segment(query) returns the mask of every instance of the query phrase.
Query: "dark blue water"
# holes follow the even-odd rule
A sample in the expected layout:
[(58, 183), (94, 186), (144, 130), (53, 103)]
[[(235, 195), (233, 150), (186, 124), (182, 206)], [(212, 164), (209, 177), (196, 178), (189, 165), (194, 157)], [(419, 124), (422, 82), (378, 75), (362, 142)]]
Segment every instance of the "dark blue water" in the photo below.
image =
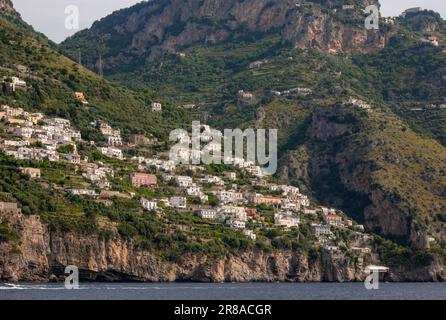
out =
[(249, 300), (336, 300), (343, 299), (366, 300), (384, 300), (423, 299), (446, 300), (446, 283), (381, 283), (379, 290), (366, 290), (363, 283), (310, 283), (306, 284), (284, 283), (213, 284), (179, 283), (169, 283), (155, 284), (151, 283), (123, 284), (81, 283), (78, 290), (66, 290), (63, 284), (23, 284), (11, 285), (0, 284), (0, 300), (40, 299), (59, 300), (124, 300), (128, 299), (145, 300)]

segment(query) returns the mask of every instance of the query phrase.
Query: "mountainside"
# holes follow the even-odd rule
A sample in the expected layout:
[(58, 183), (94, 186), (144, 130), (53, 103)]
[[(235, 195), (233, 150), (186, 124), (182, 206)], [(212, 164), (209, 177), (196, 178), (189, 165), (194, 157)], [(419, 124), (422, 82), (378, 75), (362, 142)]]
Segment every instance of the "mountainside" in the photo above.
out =
[[(364, 29), (365, 15), (361, 12), (367, 5), (379, 3), (372, 1), (356, 1), (353, 8), (345, 8), (341, 1), (248, 1), (153, 1), (114, 13), (62, 43), (61, 48), (70, 54), (79, 48), (91, 58), (87, 65), (95, 71), (98, 49), (90, 46), (103, 38), (102, 54), (106, 74), (111, 78), (134, 87), (151, 86), (182, 104), (194, 103), (203, 120), (221, 128), (251, 126), (281, 128), (279, 141), (283, 165), (279, 176), (297, 183), (323, 202), (349, 207), (349, 198), (359, 196), (363, 199), (350, 212), (366, 223), (372, 230), (416, 246), (423, 246), (426, 234), (441, 236), (444, 231), (441, 215), (445, 208), (444, 197), (444, 148), (431, 138), (445, 145), (444, 119), (446, 98), (444, 70), (446, 59), (444, 47), (430, 44), (426, 39), (435, 36), (442, 45), (444, 38), (444, 22), (438, 14), (431, 11), (411, 13), (387, 22), (381, 21), (379, 31)], [(335, 142), (331, 136), (324, 146), (334, 153), (332, 158), (317, 148), (319, 139), (314, 140), (313, 133), (309, 128), (327, 106), (347, 101), (352, 95), (378, 106), (389, 116), (378, 117), (374, 130), (367, 130), (367, 121), (361, 120), (354, 130), (361, 135), (361, 149), (348, 140), (350, 129), (344, 128)], [(271, 92), (283, 92), (296, 86), (313, 89), (311, 96), (276, 96)], [(254, 93), (254, 99), (245, 102), (236, 95), (239, 90)], [(343, 109), (334, 108), (328, 120), (345, 117)], [(333, 124), (329, 121), (320, 123), (319, 131), (327, 130)], [(375, 137), (375, 130), (382, 133), (382, 128), (389, 128), (389, 135)], [(346, 187), (345, 192), (336, 195), (338, 185)], [(345, 154), (335, 148), (345, 145)], [(288, 168), (291, 163), (302, 169)], [(417, 223), (422, 225), (423, 232), (419, 232)], [(420, 148), (426, 151), (425, 155), (418, 152)], [(351, 171), (360, 164), (358, 171)], [(302, 151), (303, 145), (310, 150)]]
[[(22, 28), (26, 24), (15, 11), (7, 11), (18, 19), (19, 23), (0, 17), (0, 26), (1, 30), (0, 39), (1, 46), (0, 53), (0, 76), (6, 77), (17, 76), (24, 79), (29, 85), (29, 89), (10, 95), (0, 95), (0, 103), (14, 106), (27, 107), (30, 111), (35, 110), (41, 111), (51, 115), (65, 117), (73, 121), (78, 128), (87, 136), (96, 134), (91, 129), (90, 123), (100, 118), (106, 119), (123, 130), (125, 134), (138, 133), (147, 133), (166, 137), (171, 129), (178, 127), (187, 114), (166, 104), (166, 111), (163, 115), (155, 114), (149, 110), (151, 102), (160, 97), (149, 90), (142, 92), (135, 92), (106, 80), (62, 55), (31, 29)], [(89, 108), (81, 105), (75, 96), (75, 92), (82, 92), (90, 102)]]
[(235, 39), (239, 41), (257, 35), (271, 33), (280, 35), (281, 41), (289, 43), (296, 48), (316, 48), (333, 53), (347, 53), (377, 50), (383, 48), (386, 42), (386, 33), (382, 31), (369, 31), (364, 28), (365, 15), (361, 11), (371, 4), (378, 4), (375, 0), (351, 1), (357, 6), (352, 10), (342, 10), (343, 1), (246, 0), (242, 1), (234, 0), (223, 1), (213, 0), (158, 0), (141, 3), (128, 9), (120, 10), (96, 23), (89, 29), (78, 33), (61, 44), (61, 49), (74, 57), (80, 47), (86, 60), (86, 66), (94, 70), (98, 69), (99, 54), (101, 54), (105, 73), (109, 74), (136, 69), (146, 63), (161, 57), (167, 53), (174, 53), (194, 44), (212, 44)]
[[(66, 40), (58, 49), (75, 60), (80, 49), (84, 66), (78, 65), (55, 50), (21, 21), (6, 0), (0, 0), (3, 7), (0, 23), (0, 76), (24, 78), (28, 86), (26, 90), (0, 96), (0, 103), (67, 119), (81, 132), (83, 140), (75, 145), (80, 154), (99, 165), (115, 169), (110, 188), (120, 195), (107, 200), (69, 195), (70, 188), (99, 189), (83, 179), (79, 165), (19, 160), (0, 154), (0, 200), (17, 201), (21, 209), (14, 215), (0, 217), (0, 278), (25, 280), (48, 279), (51, 274), (60, 276), (62, 266), (76, 262), (84, 272), (84, 278), (116, 280), (281, 281), (355, 281), (363, 278), (362, 268), (365, 263), (384, 264), (391, 267), (390, 279), (397, 280), (437, 281), (446, 279), (446, 130), (443, 124), (446, 110), (446, 77), (445, 22), (433, 11), (421, 11), (387, 21), (381, 18), (379, 31), (364, 28), (365, 15), (361, 10), (377, 1), (351, 1), (346, 8), (344, 1), (214, 0), (157, 0), (146, 2), (116, 12)], [(261, 217), (246, 222), (256, 239), (215, 221), (203, 220), (196, 209), (176, 210), (162, 206), (162, 211), (142, 210), (141, 199), (162, 200), (179, 194), (195, 205), (219, 205), (211, 183), (202, 184), (208, 199), (203, 201), (189, 195), (144, 157), (155, 156), (164, 160), (169, 130), (188, 126), (193, 118), (198, 118), (216, 128), (279, 128), (279, 170), (275, 177), (259, 181), (239, 168), (206, 166), (201, 173), (181, 166), (174, 174), (190, 176), (196, 182), (234, 169), (237, 178), (234, 182), (224, 176), (224, 184), (238, 193), (254, 192), (270, 199), (278, 193), (260, 185), (292, 184), (311, 198), (308, 215), (298, 211), (299, 227), (291, 229), (276, 225), (276, 207), (262, 204), (251, 206)], [(124, 156), (120, 161), (99, 155), (95, 148), (107, 145), (97, 125), (99, 119), (123, 132)], [(335, 227), (329, 239), (314, 239), (313, 226), (327, 222), (325, 205), (330, 207), (347, 224)], [(156, 189), (139, 188), (129, 183), (129, 175), (139, 171), (157, 175), (159, 183)], [(131, 146), (130, 137), (134, 134), (157, 137), (162, 143), (149, 147)], [(33, 166), (42, 169), (42, 178), (26, 179), (18, 167)], [(1, 124), (1, 137), (10, 138), (10, 122)], [(162, 102), (162, 113), (152, 111), (151, 102)], [(89, 104), (81, 104), (75, 93), (82, 92)], [(36, 230), (36, 239), (28, 233), (28, 229)], [(97, 75), (103, 68), (105, 80)]]

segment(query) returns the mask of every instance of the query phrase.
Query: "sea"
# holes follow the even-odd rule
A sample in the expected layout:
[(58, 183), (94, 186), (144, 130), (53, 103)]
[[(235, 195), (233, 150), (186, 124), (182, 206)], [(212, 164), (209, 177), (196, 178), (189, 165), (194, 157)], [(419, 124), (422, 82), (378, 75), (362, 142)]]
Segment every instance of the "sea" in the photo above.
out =
[(371, 290), (366, 289), (364, 283), (236, 283), (214, 284), (192, 283), (80, 283), (78, 289), (66, 289), (63, 283), (20, 283), (16, 284), (0, 283), (0, 300), (196, 300), (304, 300), (437, 300), (446, 300), (446, 283), (379, 283), (379, 289)]

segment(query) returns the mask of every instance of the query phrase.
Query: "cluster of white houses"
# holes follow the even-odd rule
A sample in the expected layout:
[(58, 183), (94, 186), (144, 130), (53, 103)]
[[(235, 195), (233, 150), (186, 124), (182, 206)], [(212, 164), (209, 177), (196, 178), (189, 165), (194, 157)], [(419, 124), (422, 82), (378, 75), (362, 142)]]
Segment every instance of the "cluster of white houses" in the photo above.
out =
[(292, 95), (305, 96), (309, 95), (313, 93), (312, 89), (308, 88), (295, 87), (297, 88), (292, 88), (287, 90), (281, 91), (274, 90), (270, 92), (273, 93), (271, 94), (278, 96), (283, 96)]
[[(175, 190), (174, 195), (169, 198), (148, 199), (140, 197), (140, 206), (149, 211), (162, 212), (164, 207), (170, 207), (180, 211), (196, 212), (201, 218), (211, 220), (224, 222), (231, 227), (241, 231), (249, 238), (256, 240), (255, 231), (247, 228), (247, 223), (251, 220), (261, 224), (263, 220), (256, 208), (263, 206), (274, 210), (274, 225), (285, 229), (298, 228), (304, 215), (323, 216), (323, 223), (311, 224), (315, 237), (321, 245), (331, 248), (335, 247), (333, 228), (347, 228), (353, 226), (353, 222), (334, 209), (322, 207), (312, 208), (309, 198), (300, 192), (299, 188), (293, 186), (271, 183), (263, 177), (260, 167), (243, 159), (232, 159), (234, 166), (241, 172), (245, 171), (251, 174), (250, 184), (241, 186), (236, 183), (238, 176), (237, 170), (230, 172), (224, 172), (219, 176), (208, 174), (203, 166), (188, 166), (194, 172), (193, 176), (176, 174), (177, 167), (173, 161), (140, 157), (131, 158), (138, 166), (138, 171), (129, 176), (129, 181), (134, 188), (158, 188), (159, 178), (166, 184), (170, 184)], [(80, 132), (71, 128), (70, 121), (59, 118), (46, 118), (42, 113), (29, 113), (19, 108), (13, 108), (2, 105), (0, 117), (7, 121), (11, 136), (16, 138), (0, 141), (0, 149), (18, 159), (41, 160), (46, 158), (50, 161), (68, 161), (81, 169), (82, 176), (96, 187), (90, 189), (70, 188), (66, 191), (74, 195), (94, 197), (110, 203), (108, 199), (115, 197), (134, 197), (135, 195), (114, 191), (109, 180), (115, 176), (113, 165), (105, 165), (101, 162), (90, 163), (87, 158), (82, 159), (77, 153), (76, 142), (82, 141)], [(109, 146), (99, 149), (106, 155), (120, 159), (125, 158), (118, 146), (122, 145), (121, 132), (104, 122), (94, 123), (107, 139)], [(35, 168), (22, 168), (22, 172), (34, 178), (41, 178), (40, 170)], [(58, 149), (60, 145), (73, 145), (72, 154), (59, 154)], [(188, 204), (190, 197), (199, 199), (202, 205)], [(218, 199), (219, 205), (209, 205), (210, 196)], [(151, 173), (156, 169), (160, 176)], [(362, 226), (356, 226), (361, 232)], [(40, 147), (32, 147), (38, 143)]]

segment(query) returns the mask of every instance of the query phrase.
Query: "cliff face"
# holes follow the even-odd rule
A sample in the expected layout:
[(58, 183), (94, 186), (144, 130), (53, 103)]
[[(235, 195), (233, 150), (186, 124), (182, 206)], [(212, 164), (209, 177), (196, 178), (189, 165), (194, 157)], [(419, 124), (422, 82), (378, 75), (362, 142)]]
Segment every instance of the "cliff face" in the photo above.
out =
[(80, 270), (81, 278), (85, 280), (108, 281), (192, 281), (205, 282), (294, 281), (359, 281), (365, 276), (348, 258), (327, 253), (310, 260), (297, 252), (285, 251), (275, 251), (271, 253), (253, 252), (245, 252), (222, 259), (212, 260), (202, 255), (190, 255), (184, 258), (178, 263), (164, 261), (154, 254), (137, 248), (130, 243), (117, 237), (110, 240), (100, 239), (96, 236), (82, 236), (71, 234), (60, 235), (49, 232), (36, 216), (23, 216), (19, 213), (12, 215), (2, 215), (0, 221), (7, 222), (19, 234), (20, 239), (16, 245), (12, 243), (4, 243), (0, 245), (0, 279), (4, 281), (45, 281), (57, 277), (62, 278), (65, 266), (76, 265)]
[[(161, 282), (184, 281), (209, 282), (272, 282), (276, 281), (299, 282), (314, 282), (325, 281), (332, 282), (363, 281), (366, 277), (362, 269), (345, 256), (326, 252), (311, 258), (292, 251), (278, 250), (270, 253), (258, 252), (244, 252), (221, 259), (214, 260), (202, 255), (189, 255), (183, 258), (181, 262), (166, 262), (154, 254), (137, 248), (130, 243), (117, 237), (110, 240), (100, 239), (96, 236), (83, 236), (71, 234), (55, 234), (50, 232), (37, 216), (25, 216), (18, 214), (0, 214), (0, 222), (6, 222), (18, 233), (20, 240), (16, 243), (0, 243), (0, 281), (36, 281), (63, 280), (65, 266), (70, 265), (79, 266), (81, 280), (96, 281), (140, 281)], [(392, 270), (389, 279), (397, 281), (441, 281), (446, 279), (446, 273), (442, 263), (435, 261), (431, 266), (409, 271), (404, 269)], [(371, 256), (366, 259), (365, 263), (380, 263)]]
[(13, 5), (11, 1), (9, 0), (0, 0), (0, 9), (2, 10), (9, 11), (13, 10)]
[(212, 43), (219, 42), (232, 38), (240, 38), (260, 33), (276, 32), (282, 36), (283, 41), (291, 42), (296, 48), (302, 49), (315, 48), (335, 54), (340, 53), (365, 52), (378, 50), (384, 47), (386, 42), (386, 34), (381, 31), (367, 31), (364, 26), (365, 15), (361, 12), (370, 4), (378, 4), (377, 0), (367, 0), (355, 1), (355, 8), (351, 10), (342, 10), (342, 1), (325, 1), (321, 2), (286, 0), (222, 0), (176, 0), (162, 1), (158, 0), (148, 2), (113, 14), (94, 24), (91, 29), (80, 32), (62, 43), (60, 47), (74, 57), (79, 47), (83, 50), (84, 59), (90, 68), (96, 69), (98, 61), (98, 50), (102, 51), (105, 70), (112, 72), (126, 64), (134, 66), (145, 59), (152, 60), (158, 58), (165, 52), (175, 52), (195, 43)]
[(296, 150), (287, 153), (281, 161), (279, 177), (284, 180), (299, 183), (299, 179), (305, 178), (321, 202), (340, 207), (347, 211), (349, 215), (364, 223), (368, 229), (386, 236), (396, 237), (416, 248), (425, 249), (429, 247), (428, 236), (432, 236), (440, 243), (445, 240), (446, 225), (436, 218), (446, 207), (446, 203), (442, 187), (446, 182), (444, 172), (446, 161), (445, 149), (438, 143), (418, 137), (393, 116), (376, 110), (367, 111), (357, 110), (352, 106), (332, 106), (317, 108), (313, 113), (306, 134), (306, 142)]

